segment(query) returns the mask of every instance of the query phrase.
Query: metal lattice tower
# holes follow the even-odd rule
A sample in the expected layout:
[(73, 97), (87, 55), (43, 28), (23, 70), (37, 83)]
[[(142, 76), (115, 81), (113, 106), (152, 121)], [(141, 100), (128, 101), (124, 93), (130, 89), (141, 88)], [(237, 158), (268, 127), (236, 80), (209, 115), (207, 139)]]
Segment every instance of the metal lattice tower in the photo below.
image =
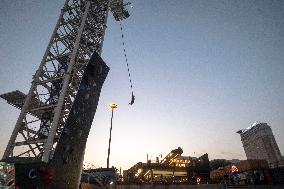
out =
[(86, 66), (94, 52), (101, 54), (105, 33), (108, 14), (108, 9), (113, 13), (115, 20), (120, 21), (130, 16), (124, 7), (123, 0), (66, 0), (39, 67), (34, 76), (31, 87), (27, 95), (18, 91), (7, 93), (0, 96), (10, 104), (21, 109), (21, 111), (3, 156), (3, 160), (12, 160), (15, 162), (22, 162), (23, 159), (34, 160), (40, 160), (47, 163), (52, 157), (64, 127), (75, 98)]

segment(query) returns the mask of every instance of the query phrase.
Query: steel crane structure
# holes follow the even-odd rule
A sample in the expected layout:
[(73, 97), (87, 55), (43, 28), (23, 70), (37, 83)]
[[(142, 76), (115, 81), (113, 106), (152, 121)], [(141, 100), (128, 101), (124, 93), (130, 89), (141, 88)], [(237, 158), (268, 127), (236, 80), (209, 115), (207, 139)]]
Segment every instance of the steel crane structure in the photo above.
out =
[(34, 76), (31, 87), (27, 95), (17, 90), (12, 92), (0, 95), (0, 97), (4, 99), (10, 104), (22, 110), (21, 111), (1, 161), (9, 163), (14, 163), (16, 171), (15, 175), (16, 179), (15, 183), (20, 188), (78, 188), (86, 142), (99, 99), (100, 91), (109, 69), (100, 56), (102, 49), (105, 33), (109, 9), (112, 13), (116, 21), (120, 21), (130, 16), (122, 0), (66, 0), (39, 67)]

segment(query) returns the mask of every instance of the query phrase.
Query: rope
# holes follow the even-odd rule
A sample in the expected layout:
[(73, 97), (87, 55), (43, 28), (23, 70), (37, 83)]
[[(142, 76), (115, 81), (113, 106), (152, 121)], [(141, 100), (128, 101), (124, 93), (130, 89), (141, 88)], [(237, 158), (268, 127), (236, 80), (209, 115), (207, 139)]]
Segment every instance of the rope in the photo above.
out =
[(129, 67), (127, 55), (125, 45), (126, 47), (124, 40), (123, 28), (121, 22), (119, 22), (120, 26), (121, 32), (122, 43), (124, 56), (127, 69), (130, 86), (131, 92), (131, 100), (129, 104), (129, 105), (133, 105), (135, 100), (134, 92), (133, 89), (133, 85), (130, 72), (130, 68)]

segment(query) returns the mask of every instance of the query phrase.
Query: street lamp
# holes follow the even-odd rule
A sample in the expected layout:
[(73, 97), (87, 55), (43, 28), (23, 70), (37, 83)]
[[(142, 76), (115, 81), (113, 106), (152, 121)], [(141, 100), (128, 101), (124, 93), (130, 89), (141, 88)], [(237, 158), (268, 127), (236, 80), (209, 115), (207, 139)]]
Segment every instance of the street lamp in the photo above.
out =
[(107, 164), (107, 168), (109, 168), (109, 163), (110, 149), (111, 139), (112, 125), (113, 115), (114, 109), (116, 109), (118, 107), (117, 104), (111, 103), (113, 104), (109, 104), (109, 108), (110, 107), (112, 111), (110, 112), (112, 112), (111, 117), (111, 124), (110, 129), (109, 142), (108, 149)]

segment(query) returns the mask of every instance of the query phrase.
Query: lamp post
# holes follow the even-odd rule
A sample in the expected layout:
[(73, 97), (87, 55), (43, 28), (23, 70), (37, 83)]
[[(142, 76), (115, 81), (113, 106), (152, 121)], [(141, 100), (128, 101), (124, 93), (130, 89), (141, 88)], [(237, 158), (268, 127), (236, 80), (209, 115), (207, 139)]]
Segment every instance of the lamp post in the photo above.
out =
[(109, 168), (109, 163), (110, 149), (111, 139), (112, 125), (113, 115), (114, 109), (116, 109), (118, 107), (117, 104), (111, 103), (113, 104), (109, 104), (109, 106), (111, 109), (111, 124), (110, 129), (109, 142), (108, 149), (107, 164), (107, 168)]

